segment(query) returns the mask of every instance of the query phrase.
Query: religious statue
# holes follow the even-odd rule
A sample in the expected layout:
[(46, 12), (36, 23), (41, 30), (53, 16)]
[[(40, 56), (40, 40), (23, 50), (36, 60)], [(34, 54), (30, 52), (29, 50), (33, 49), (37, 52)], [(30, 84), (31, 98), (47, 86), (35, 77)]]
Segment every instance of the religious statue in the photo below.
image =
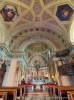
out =
[(5, 72), (6, 72), (6, 66), (5, 62), (7, 61), (4, 61), (1, 66), (1, 70)]
[(37, 71), (37, 76), (38, 74), (38, 72), (40, 68), (40, 62), (36, 60), (35, 63), (35, 67)]

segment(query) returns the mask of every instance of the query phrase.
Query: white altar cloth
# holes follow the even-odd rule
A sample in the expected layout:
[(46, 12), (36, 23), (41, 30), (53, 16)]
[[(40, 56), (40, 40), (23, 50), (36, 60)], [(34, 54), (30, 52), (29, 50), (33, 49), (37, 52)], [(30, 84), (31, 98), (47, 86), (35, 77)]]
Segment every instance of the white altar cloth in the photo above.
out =
[[(43, 90), (45, 90), (45, 87), (41, 84), (44, 84), (42, 80), (34, 80), (33, 78), (32, 84), (37, 85), (42, 85)], [(32, 86), (32, 91), (34, 91), (34, 86)]]
[(32, 84), (37, 85), (42, 85), (43, 83), (43, 81), (41, 80), (33, 80)]

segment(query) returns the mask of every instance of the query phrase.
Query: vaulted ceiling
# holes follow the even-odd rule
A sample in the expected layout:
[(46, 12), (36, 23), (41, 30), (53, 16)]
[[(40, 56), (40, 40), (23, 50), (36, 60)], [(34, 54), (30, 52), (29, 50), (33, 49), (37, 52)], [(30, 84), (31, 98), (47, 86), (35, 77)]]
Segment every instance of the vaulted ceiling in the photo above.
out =
[[(38, 53), (40, 49), (41, 50), (45, 49), (42, 46), (44, 45), (49, 47), (53, 50), (55, 51), (57, 50), (61, 50), (68, 47), (71, 44), (70, 39), (70, 29), (72, 22), (74, 19), (74, 0), (0, 0), (0, 20), (2, 24), (1, 28), (5, 30), (3, 31), (4, 35), (4, 43), (11, 49), (9, 50), (16, 51), (24, 51), (27, 46), (30, 45), (31, 49), (30, 47), (31, 51), (32, 49), (36, 51), (38, 48)], [(39, 42), (41, 43), (37, 48), (37, 41), (39, 44)], [(32, 44), (32, 48), (31, 46)], [(35, 48), (34, 46), (35, 44)]]

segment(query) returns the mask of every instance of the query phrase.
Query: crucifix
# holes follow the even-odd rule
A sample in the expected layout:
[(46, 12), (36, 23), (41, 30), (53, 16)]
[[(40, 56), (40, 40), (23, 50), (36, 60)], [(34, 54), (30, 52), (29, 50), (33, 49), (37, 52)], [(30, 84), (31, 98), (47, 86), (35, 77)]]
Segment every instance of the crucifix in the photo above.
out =
[(61, 57), (59, 61), (61, 61), (62, 66), (64, 63), (62, 62), (66, 60), (63, 60)]

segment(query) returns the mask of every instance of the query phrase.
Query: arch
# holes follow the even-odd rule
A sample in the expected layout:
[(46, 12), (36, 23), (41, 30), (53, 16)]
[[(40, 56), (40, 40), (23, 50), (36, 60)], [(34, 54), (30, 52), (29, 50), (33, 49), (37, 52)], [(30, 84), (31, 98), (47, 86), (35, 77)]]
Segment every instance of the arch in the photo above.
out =
[[(48, 60), (44, 55), (40, 54), (38, 55), (32, 55), (29, 59), (28, 63), (29, 65), (31, 59), (32, 61), (32, 58), (34, 62), (35, 58), (34, 60), (33, 58), (37, 56), (42, 57), (45, 61), (47, 64)], [(30, 64), (30, 65), (31, 65), (32, 64)]]
[(43, 24), (45, 23), (34, 23), (36, 24), (32, 23), (31, 24), (27, 24), (27, 25), (24, 24), (17, 27), (13, 29), (13, 32), (12, 30), (11, 35), (8, 35), (10, 36), (6, 39), (6, 43), (8, 46), (8, 44), (12, 37), (11, 38), (12, 34), (15, 35), (17, 35), (15, 34), (25, 30), (26, 29), (30, 28), (34, 28), (39, 27), (37, 28), (41, 27), (53, 30), (54, 31), (60, 35), (62, 34), (63, 35), (64, 34), (66, 38), (67, 36), (67, 40), (69, 40), (68, 36), (63, 33), (65, 33), (64, 30), (63, 30), (59, 27), (53, 24), (49, 23)]

